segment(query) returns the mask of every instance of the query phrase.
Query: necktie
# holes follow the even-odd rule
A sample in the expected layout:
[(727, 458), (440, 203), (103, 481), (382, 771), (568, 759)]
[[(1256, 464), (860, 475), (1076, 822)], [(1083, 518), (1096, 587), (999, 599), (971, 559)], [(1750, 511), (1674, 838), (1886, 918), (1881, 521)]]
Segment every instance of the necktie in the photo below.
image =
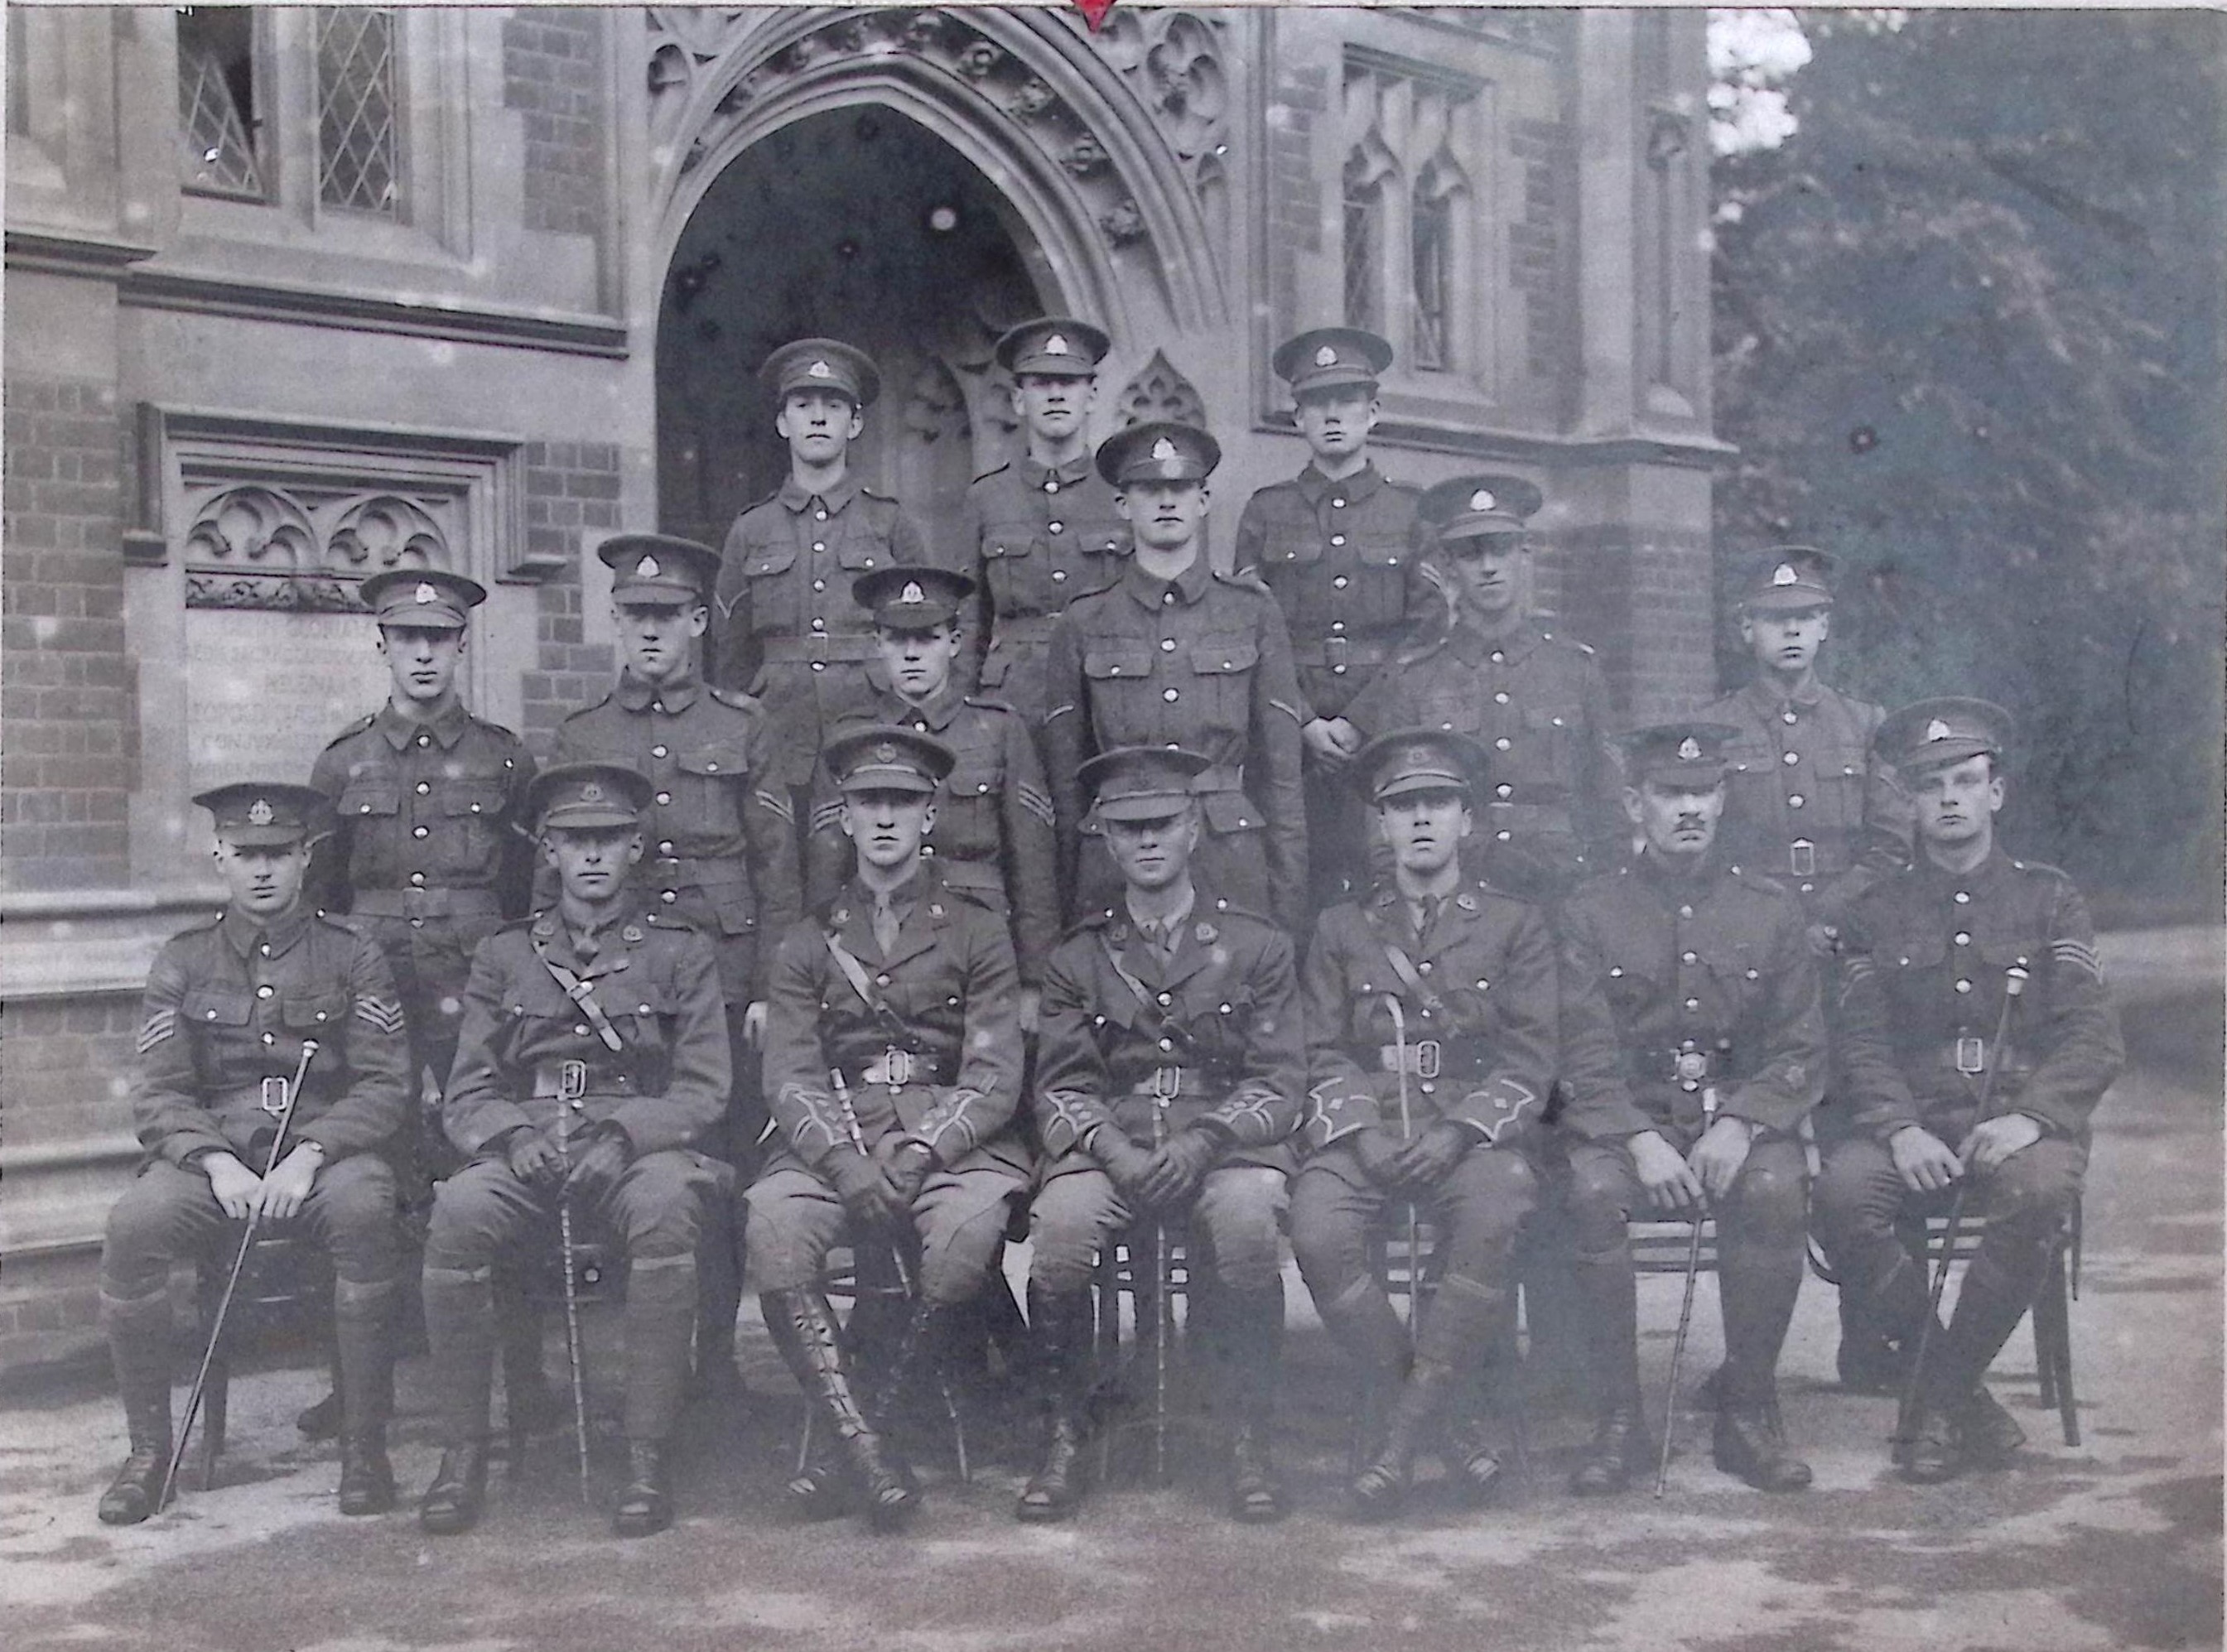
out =
[(592, 963), (600, 952), (601, 944), (593, 930), (584, 930), (572, 933), (571, 939), (576, 960), (583, 969)]
[(873, 907), (871, 922), (877, 946), (885, 955), (893, 949), (897, 941), (900, 926), (899, 917), (885, 899), (877, 899)]

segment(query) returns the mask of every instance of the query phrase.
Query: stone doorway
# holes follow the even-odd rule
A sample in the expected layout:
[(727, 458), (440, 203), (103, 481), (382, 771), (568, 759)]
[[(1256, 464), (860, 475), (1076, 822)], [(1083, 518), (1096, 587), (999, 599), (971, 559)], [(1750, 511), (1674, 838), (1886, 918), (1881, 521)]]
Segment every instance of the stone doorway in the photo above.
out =
[(903, 501), (941, 560), (960, 564), (959, 505), (971, 476), (1005, 459), (1014, 425), (1005, 381), (990, 358), (993, 340), (1013, 322), (1057, 306), (1058, 294), (1040, 292), (1022, 246), (1028, 233), (995, 185), (956, 148), (897, 111), (872, 104), (823, 112), (781, 127), (741, 153), (709, 187), (679, 239), (662, 294), (656, 359), (660, 521), (664, 529), (718, 545), (737, 512), (777, 488), (787, 469), (786, 449), (772, 429), (776, 408), (756, 373), (769, 352), (793, 337), (824, 335), (854, 343), (876, 358), (884, 385), (853, 459), (857, 475)]

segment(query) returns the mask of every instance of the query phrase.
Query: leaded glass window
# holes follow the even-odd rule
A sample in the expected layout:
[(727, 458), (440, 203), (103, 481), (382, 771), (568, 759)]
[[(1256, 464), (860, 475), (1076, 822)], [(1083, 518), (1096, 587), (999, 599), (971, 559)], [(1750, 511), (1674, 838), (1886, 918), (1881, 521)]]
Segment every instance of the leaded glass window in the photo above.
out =
[(320, 149), (320, 197), (325, 205), (399, 217), (402, 207), (396, 54), (397, 14), (392, 8), (321, 7), (316, 14)]
[(260, 156), (254, 48), (255, 21), (252, 9), (236, 6), (188, 6), (180, 10), (175, 21), (183, 186), (192, 192), (260, 200), (268, 195)]

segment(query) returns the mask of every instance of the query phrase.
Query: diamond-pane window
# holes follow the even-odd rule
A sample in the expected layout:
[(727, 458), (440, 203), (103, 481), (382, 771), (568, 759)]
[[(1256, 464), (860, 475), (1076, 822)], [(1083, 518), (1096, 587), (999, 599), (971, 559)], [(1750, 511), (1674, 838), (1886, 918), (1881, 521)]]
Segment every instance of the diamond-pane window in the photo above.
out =
[(361, 7), (319, 7), (316, 28), (320, 130), (320, 197), (326, 205), (399, 217), (402, 204), (396, 86), (396, 14), (392, 9)]
[(1419, 186), (1412, 207), (1411, 245), (1414, 306), (1413, 363), (1420, 370), (1439, 370), (1450, 366), (1449, 308), (1452, 282), (1452, 202), (1448, 195), (1432, 196)]
[(1378, 282), (1383, 206), (1382, 186), (1375, 179), (1358, 176), (1350, 163), (1347, 167), (1343, 202), (1343, 268), (1344, 318), (1347, 325), (1375, 331), (1381, 326)]
[(176, 19), (182, 179), (188, 191), (259, 200), (266, 194), (257, 145), (252, 12), (246, 7), (192, 6), (181, 10)]

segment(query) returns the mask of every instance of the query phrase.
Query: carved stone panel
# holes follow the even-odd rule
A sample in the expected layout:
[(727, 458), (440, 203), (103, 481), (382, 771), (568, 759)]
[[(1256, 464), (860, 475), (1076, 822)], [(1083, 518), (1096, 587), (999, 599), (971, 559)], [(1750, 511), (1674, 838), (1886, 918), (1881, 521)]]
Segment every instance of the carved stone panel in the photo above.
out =
[(1171, 364), (1163, 352), (1156, 349), (1149, 362), (1123, 390), (1119, 405), (1124, 426), (1158, 421), (1176, 421), (1203, 427), (1207, 422), (1204, 402), (1195, 386)]

